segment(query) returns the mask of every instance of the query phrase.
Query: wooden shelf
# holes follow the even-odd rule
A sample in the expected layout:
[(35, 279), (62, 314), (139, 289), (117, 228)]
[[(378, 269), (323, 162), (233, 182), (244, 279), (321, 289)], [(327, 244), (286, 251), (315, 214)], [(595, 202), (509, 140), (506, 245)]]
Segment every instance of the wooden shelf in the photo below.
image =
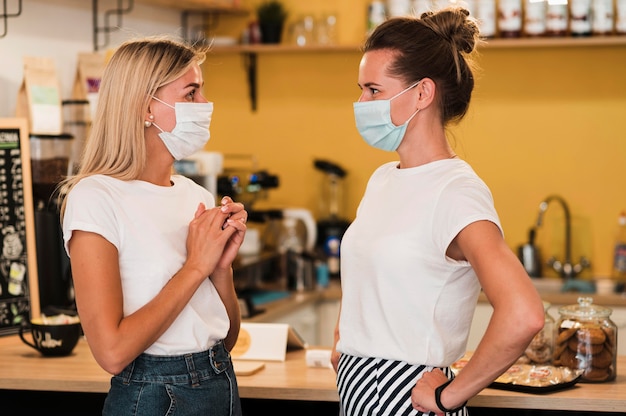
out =
[(215, 46), (212, 50), (213, 52), (228, 53), (262, 54), (265, 53), (305, 53), (326, 52), (330, 53), (355, 52), (360, 52), (360, 45), (322, 45), (300, 46), (288, 44), (251, 44), (247, 45)]
[[(566, 47), (611, 46), (626, 46), (626, 35), (620, 36), (565, 37), (520, 38), (502, 39), (504, 38), (492, 39), (486, 39), (484, 44), (480, 45), (481, 48), (533, 48)], [(213, 47), (213, 52), (226, 53), (265, 54), (298, 53), (330, 53), (361, 52), (361, 45), (357, 44), (331, 45), (322, 45), (300, 46), (288, 44), (250, 44), (248, 45), (218, 46)]]
[(238, 1), (220, 0), (136, 0), (138, 3), (155, 6), (180, 10), (227, 14), (248, 14), (250, 11), (239, 6)]
[[(563, 37), (512, 38), (508, 39), (502, 38), (488, 39), (482, 47), (495, 48), (512, 48), (565, 47), (596, 46), (626, 45), (626, 33), (625, 35), (605, 36), (573, 37), (569, 36)], [(139, 3), (185, 11), (203, 12), (213, 14), (232, 14), (247, 15), (251, 11), (241, 7), (239, 0), (135, 0)], [(282, 53), (305, 52), (360, 52), (360, 45), (345, 45), (311, 46), (301, 47), (294, 45), (269, 45), (263, 44), (261, 45), (243, 45), (215, 48), (215, 51), (224, 52), (255, 53)]]
[(626, 45), (626, 35), (617, 35), (613, 36), (566, 37), (548, 37), (526, 38), (516, 38), (506, 39), (502, 38), (485, 40), (483, 47), (490, 48), (533, 48), (556, 47), (577, 47), (600, 46)]

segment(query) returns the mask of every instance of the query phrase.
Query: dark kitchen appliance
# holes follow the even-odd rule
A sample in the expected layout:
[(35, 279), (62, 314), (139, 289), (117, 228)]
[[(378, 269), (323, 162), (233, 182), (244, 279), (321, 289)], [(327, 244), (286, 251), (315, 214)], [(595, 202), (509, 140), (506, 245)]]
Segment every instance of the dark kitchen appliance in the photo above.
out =
[(71, 168), (70, 162), (73, 146), (74, 137), (68, 133), (58, 135), (31, 135), (30, 139), (35, 227), (35, 233), (40, 304), (41, 311), (45, 314), (55, 314), (61, 311), (74, 310), (74, 298), (69, 259), (64, 250), (56, 188), (61, 180), (67, 176)]
[(530, 277), (542, 277), (542, 262), (539, 248), (535, 244), (536, 228), (532, 227), (529, 232), (528, 242), (518, 247), (518, 256), (526, 271)]
[(321, 215), (317, 222), (317, 240), (316, 247), (322, 258), (326, 261), (329, 273), (331, 277), (339, 277), (340, 271), (340, 243), (344, 233), (350, 224), (350, 222), (340, 216), (341, 206), (343, 191), (343, 179), (347, 173), (343, 168), (336, 164), (327, 160), (316, 159), (313, 166), (324, 174), (324, 179), (321, 189), (322, 193), (321, 202)]

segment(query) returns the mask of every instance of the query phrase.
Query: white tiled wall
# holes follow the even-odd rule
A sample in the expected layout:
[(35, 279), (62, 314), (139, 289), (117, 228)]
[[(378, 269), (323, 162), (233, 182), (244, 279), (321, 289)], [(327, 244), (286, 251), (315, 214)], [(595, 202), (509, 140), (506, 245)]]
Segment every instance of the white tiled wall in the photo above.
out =
[[(7, 20), (7, 34), (0, 39), (0, 118), (13, 117), (15, 113), (15, 103), (18, 90), (23, 78), (22, 63), (23, 56), (47, 57), (54, 58), (61, 83), (62, 100), (70, 98), (76, 70), (78, 52), (93, 52), (92, 2), (84, 0), (22, 0), (22, 15)], [(147, 6), (134, 2), (134, 9), (128, 14), (123, 16), (121, 29), (111, 33), (109, 47), (113, 47), (128, 39), (150, 35), (170, 34), (179, 35), (181, 23), (180, 12), (172, 9)], [(103, 12), (117, 6), (117, 0), (99, 0), (99, 22), (103, 25)], [(18, 0), (6, 0), (7, 13), (16, 13), (18, 9)], [(112, 18), (111, 23), (116, 24), (117, 20)]]

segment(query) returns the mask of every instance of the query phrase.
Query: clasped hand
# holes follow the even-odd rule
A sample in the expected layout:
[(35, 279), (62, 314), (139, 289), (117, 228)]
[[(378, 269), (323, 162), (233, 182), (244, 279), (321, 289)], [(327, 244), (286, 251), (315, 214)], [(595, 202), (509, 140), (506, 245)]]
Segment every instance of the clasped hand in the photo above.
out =
[(225, 269), (230, 268), (244, 239), (248, 214), (244, 208), (243, 204), (234, 202), (230, 197), (223, 197), (220, 206), (208, 209), (204, 204), (200, 203), (190, 224), (187, 240), (187, 264), (199, 269), (204, 276), (209, 276), (217, 269)]

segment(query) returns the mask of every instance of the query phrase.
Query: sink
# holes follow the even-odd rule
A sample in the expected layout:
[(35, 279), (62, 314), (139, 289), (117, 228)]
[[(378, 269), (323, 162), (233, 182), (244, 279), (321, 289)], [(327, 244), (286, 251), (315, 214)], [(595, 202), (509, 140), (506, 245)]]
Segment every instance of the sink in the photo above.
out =
[(540, 293), (561, 293), (563, 286), (563, 280), (556, 278), (530, 278), (534, 285)]
[(595, 285), (593, 280), (586, 280), (572, 279), (564, 281), (558, 278), (531, 278), (532, 282), (539, 292), (543, 294), (564, 293), (568, 292), (587, 293), (591, 294), (596, 293)]

